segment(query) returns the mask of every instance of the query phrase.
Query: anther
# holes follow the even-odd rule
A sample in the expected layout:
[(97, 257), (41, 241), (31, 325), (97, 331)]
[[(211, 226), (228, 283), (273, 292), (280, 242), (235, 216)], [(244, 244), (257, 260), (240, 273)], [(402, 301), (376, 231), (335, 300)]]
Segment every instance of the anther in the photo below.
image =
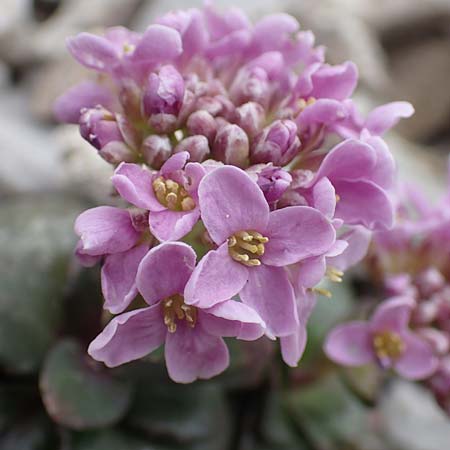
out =
[(332, 296), (332, 293), (328, 290), (323, 288), (315, 287), (311, 289), (313, 292), (326, 297), (329, 298), (333, 297)]
[(229, 253), (232, 259), (249, 267), (259, 266), (261, 264), (259, 257), (263, 255), (265, 250), (264, 244), (268, 242), (269, 239), (256, 231), (251, 230), (249, 231), (240, 231), (229, 237), (228, 240)]

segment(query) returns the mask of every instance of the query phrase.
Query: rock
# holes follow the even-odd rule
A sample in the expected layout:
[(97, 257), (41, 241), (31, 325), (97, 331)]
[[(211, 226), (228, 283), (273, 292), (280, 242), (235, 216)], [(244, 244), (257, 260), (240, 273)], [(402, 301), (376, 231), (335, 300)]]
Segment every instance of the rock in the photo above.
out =
[(450, 425), (447, 416), (441, 411), (428, 391), (419, 385), (396, 379), (386, 394), (381, 399), (381, 413), (379, 418), (382, 422), (385, 437), (390, 444), (388, 448), (395, 448), (401, 450), (440, 450), (448, 448), (450, 440)]

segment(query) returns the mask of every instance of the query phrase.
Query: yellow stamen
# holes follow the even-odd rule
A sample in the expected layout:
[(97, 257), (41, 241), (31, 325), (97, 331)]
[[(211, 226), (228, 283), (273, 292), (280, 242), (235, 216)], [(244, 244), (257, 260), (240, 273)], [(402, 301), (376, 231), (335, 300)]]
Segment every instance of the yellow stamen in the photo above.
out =
[(328, 298), (330, 298), (332, 297), (332, 293), (328, 290), (323, 288), (315, 287), (311, 289), (313, 290), (312, 291), (320, 295), (324, 296)]
[(194, 209), (196, 205), (194, 201), (185, 188), (175, 181), (170, 179), (166, 179), (161, 176), (155, 179), (152, 184), (155, 195), (159, 202), (164, 206), (173, 211), (190, 211)]
[(166, 299), (162, 301), (163, 307), (163, 319), (164, 323), (167, 327), (170, 333), (174, 333), (177, 328), (177, 321), (186, 320), (187, 324), (192, 328), (195, 327), (197, 318), (197, 309), (193, 306), (185, 305), (183, 296), (177, 294), (173, 296)]
[(384, 331), (376, 334), (373, 339), (373, 345), (376, 355), (381, 359), (389, 358), (390, 359), (396, 359), (401, 356), (405, 349), (405, 345), (403, 341), (400, 336), (396, 333), (391, 331)]
[(268, 242), (269, 239), (256, 231), (251, 230), (249, 231), (240, 231), (229, 237), (228, 242), (229, 253), (232, 259), (249, 267), (253, 267), (261, 265), (260, 257), (264, 254), (265, 249), (264, 244)]
[(339, 283), (342, 282), (342, 278), (344, 274), (344, 272), (332, 267), (328, 267), (326, 271), (326, 275), (331, 281)]

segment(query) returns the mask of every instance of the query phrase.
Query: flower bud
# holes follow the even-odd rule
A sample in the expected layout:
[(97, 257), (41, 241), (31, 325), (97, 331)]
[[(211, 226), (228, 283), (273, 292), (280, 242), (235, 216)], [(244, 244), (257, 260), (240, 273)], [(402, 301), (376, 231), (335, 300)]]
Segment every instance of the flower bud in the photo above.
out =
[(141, 151), (146, 163), (150, 166), (155, 169), (159, 169), (164, 163), (172, 154), (172, 148), (170, 140), (167, 136), (153, 135), (149, 135), (144, 141), (142, 145)]
[(248, 102), (235, 109), (235, 122), (251, 137), (255, 136), (262, 128), (265, 116), (265, 112), (263, 107), (259, 104), (254, 102)]
[(160, 69), (158, 74), (152, 73), (149, 75), (147, 88), (144, 92), (143, 101), (143, 111), (146, 116), (150, 116), (154, 114), (169, 114), (177, 116), (182, 106), (184, 94), (184, 82), (182, 76), (173, 66), (167, 65)]
[(112, 164), (116, 165), (122, 162), (136, 162), (136, 153), (131, 150), (125, 143), (116, 141), (114, 141), (109, 143), (99, 150), (99, 154), (103, 159)]
[(282, 166), (287, 164), (295, 157), (299, 150), (300, 146), (300, 141), (297, 135), (297, 126), (293, 121), (287, 120), (278, 120), (261, 131), (256, 137), (253, 143), (250, 154), (252, 163), (265, 163), (272, 162), (273, 164)]
[(155, 114), (151, 116), (148, 122), (149, 126), (157, 133), (162, 134), (168, 134), (176, 130), (177, 126), (177, 118), (175, 115), (162, 113), (160, 114)]
[(448, 353), (450, 346), (449, 339), (446, 334), (434, 328), (429, 327), (427, 328), (423, 328), (417, 329), (418, 334), (428, 342), (431, 346), (436, 354), (440, 355), (444, 355)]
[(247, 135), (243, 129), (236, 125), (232, 124), (228, 124), (219, 130), (215, 139), (212, 151), (214, 158), (219, 160), (227, 164), (235, 165), (242, 168), (248, 166), (249, 148), (249, 141)]
[(220, 113), (221, 113), (223, 106), (220, 100), (214, 97), (207, 96), (203, 96), (203, 97), (198, 98), (196, 105), (196, 109), (208, 112), (211, 116), (216, 116)]
[(250, 101), (259, 103), (264, 107), (268, 107), (270, 102), (270, 96), (271, 96), (269, 80), (266, 71), (259, 67), (245, 68), (240, 71), (234, 81), (230, 89), (230, 97), (235, 104), (242, 104)]
[(209, 154), (210, 150), (208, 141), (206, 137), (202, 135), (194, 135), (196, 136), (191, 136), (184, 139), (175, 147), (174, 153), (178, 153), (183, 151), (187, 151), (190, 155), (190, 161), (197, 162), (201, 162), (205, 160)]
[(191, 135), (202, 135), (206, 137), (208, 141), (212, 143), (216, 135), (217, 127), (215, 120), (211, 114), (206, 111), (200, 110), (190, 115), (187, 121), (187, 129)]
[(266, 199), (269, 205), (273, 205), (281, 198), (292, 182), (292, 178), (289, 173), (281, 168), (270, 165), (266, 165), (258, 174), (257, 183), (263, 192)]
[(123, 142), (123, 138), (116, 120), (114, 114), (99, 105), (99, 107), (82, 110), (79, 123), (81, 136), (97, 149), (99, 150), (109, 143), (114, 141)]

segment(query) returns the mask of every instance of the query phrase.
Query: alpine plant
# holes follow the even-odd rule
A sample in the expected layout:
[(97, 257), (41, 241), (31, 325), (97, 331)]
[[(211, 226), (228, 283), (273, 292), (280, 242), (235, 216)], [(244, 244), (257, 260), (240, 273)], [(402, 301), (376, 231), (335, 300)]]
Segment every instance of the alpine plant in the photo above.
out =
[[(81, 136), (89, 142), (98, 155), (116, 168), (111, 182), (120, 201), (83, 212), (75, 222), (75, 231), (80, 239), (75, 252), (84, 266), (100, 263), (105, 309), (115, 316), (89, 347), (89, 355), (111, 367), (143, 357), (163, 344), (170, 377), (179, 383), (212, 377), (226, 369), (230, 359), (222, 337), (255, 340), (263, 335), (280, 341), (284, 362), (296, 367), (306, 344), (306, 322), (314, 306), (316, 293), (331, 294), (317, 286), (325, 276), (339, 282), (345, 270), (364, 256), (372, 231), (391, 228), (395, 212), (388, 192), (395, 178), (395, 162), (381, 135), (402, 118), (414, 113), (410, 104), (398, 101), (375, 109), (364, 119), (351, 100), (359, 75), (352, 61), (332, 66), (325, 62), (323, 47), (315, 47), (313, 33), (301, 30), (296, 19), (286, 14), (269, 15), (253, 25), (238, 8), (220, 14), (210, 6), (199, 9), (170, 12), (140, 34), (121, 27), (110, 28), (102, 35), (82, 33), (67, 40), (68, 50), (77, 61), (91, 71), (91, 78), (70, 89), (55, 102), (55, 114), (60, 121), (79, 124)], [(145, 308), (135, 309), (138, 295), (149, 305)]]

